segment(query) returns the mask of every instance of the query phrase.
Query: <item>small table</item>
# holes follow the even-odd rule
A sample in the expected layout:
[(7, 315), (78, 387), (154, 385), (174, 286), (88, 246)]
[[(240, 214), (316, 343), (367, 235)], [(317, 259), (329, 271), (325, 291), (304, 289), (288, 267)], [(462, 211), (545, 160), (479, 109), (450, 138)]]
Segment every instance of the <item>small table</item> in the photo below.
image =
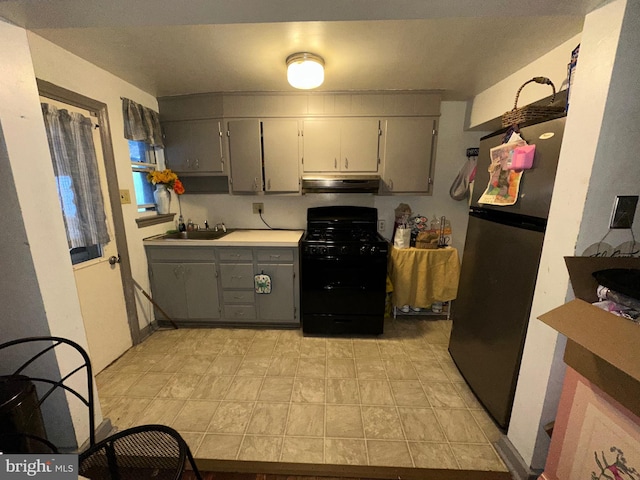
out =
[(433, 249), (418, 249), (413, 247), (405, 249), (399, 249), (392, 246), (389, 259), (388, 271), (393, 287), (392, 299), (394, 307), (406, 305), (421, 308), (428, 308), (435, 302), (448, 302), (456, 298), (460, 271), (460, 264), (457, 250), (452, 247)]

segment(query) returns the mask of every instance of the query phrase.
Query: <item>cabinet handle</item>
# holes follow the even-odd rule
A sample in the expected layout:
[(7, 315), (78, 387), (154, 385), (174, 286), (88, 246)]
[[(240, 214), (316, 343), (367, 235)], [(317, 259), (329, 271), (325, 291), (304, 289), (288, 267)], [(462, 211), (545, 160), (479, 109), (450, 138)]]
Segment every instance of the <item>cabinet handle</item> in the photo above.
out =
[(270, 259), (271, 258), (279, 259), (281, 256), (282, 255), (277, 255), (274, 254), (270, 255)]
[(199, 160), (197, 157), (195, 160), (195, 169), (199, 169)]
[(337, 169), (337, 158), (334, 158), (334, 169), (338, 170)]
[(390, 179), (388, 184), (389, 186), (389, 190), (393, 190), (393, 181), (394, 180)]
[(271, 190), (271, 182), (269, 178), (267, 181), (267, 190)]
[(345, 168), (347, 169), (349, 168), (349, 164), (348, 159), (349, 158), (345, 157)]
[(258, 189), (258, 181), (257, 177), (254, 177), (254, 190), (257, 191)]
[(187, 157), (186, 162), (187, 169), (190, 169), (190, 159), (188, 158)]
[(240, 279), (244, 278), (242, 276), (238, 276), (232, 275), (231, 278), (234, 279)]

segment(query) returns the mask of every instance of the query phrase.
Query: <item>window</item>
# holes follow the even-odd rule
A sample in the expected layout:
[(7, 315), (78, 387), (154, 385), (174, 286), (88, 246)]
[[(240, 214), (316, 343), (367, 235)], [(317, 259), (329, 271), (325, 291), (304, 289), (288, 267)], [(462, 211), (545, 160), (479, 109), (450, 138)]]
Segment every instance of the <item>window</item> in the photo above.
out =
[(155, 201), (153, 195), (153, 185), (147, 181), (146, 176), (149, 171), (157, 169), (157, 164), (156, 151), (154, 147), (142, 141), (138, 141), (128, 140), (136, 200), (138, 212), (155, 211)]

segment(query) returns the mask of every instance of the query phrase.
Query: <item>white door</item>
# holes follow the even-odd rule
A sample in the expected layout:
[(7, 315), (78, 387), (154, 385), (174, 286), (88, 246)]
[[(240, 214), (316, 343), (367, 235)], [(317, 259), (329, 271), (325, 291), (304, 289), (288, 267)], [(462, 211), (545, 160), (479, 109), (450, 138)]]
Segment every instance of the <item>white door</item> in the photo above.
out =
[[(115, 237), (115, 231), (106, 179), (106, 174), (101, 140), (99, 128), (93, 128), (93, 135), (108, 230), (110, 239), (108, 243), (100, 246), (96, 257), (75, 264), (73, 268), (88, 344), (90, 357), (94, 373), (98, 373), (121, 355), (132, 346), (132, 341), (126, 308), (119, 262), (113, 262), (119, 258)], [(42, 97), (40, 101), (71, 112), (77, 112), (91, 119), (97, 125), (97, 119), (89, 111)]]

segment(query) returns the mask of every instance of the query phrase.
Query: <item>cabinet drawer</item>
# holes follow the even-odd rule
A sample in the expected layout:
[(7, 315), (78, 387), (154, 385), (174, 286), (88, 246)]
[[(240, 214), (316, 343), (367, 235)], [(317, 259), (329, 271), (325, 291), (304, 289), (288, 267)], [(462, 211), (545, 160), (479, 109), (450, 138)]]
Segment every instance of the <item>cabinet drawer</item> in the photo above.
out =
[(254, 275), (253, 264), (221, 264), (220, 266), (222, 287), (226, 289), (254, 289)]
[(224, 304), (249, 304), (254, 303), (255, 299), (253, 291), (243, 290), (227, 290), (223, 292), (223, 300)]
[(219, 248), (219, 257), (221, 261), (252, 261), (253, 259), (252, 250), (245, 248)]
[(285, 262), (293, 263), (294, 255), (294, 251), (291, 249), (281, 248), (283, 249), (261, 249), (257, 250), (257, 260), (260, 262), (272, 262), (276, 263)]
[(215, 260), (214, 249), (205, 247), (152, 247), (146, 247), (147, 256), (149, 261), (172, 261), (176, 262), (193, 261), (201, 261), (212, 262)]
[(224, 310), (226, 319), (232, 320), (243, 321), (252, 321), (256, 319), (256, 310), (254, 305), (225, 305)]

